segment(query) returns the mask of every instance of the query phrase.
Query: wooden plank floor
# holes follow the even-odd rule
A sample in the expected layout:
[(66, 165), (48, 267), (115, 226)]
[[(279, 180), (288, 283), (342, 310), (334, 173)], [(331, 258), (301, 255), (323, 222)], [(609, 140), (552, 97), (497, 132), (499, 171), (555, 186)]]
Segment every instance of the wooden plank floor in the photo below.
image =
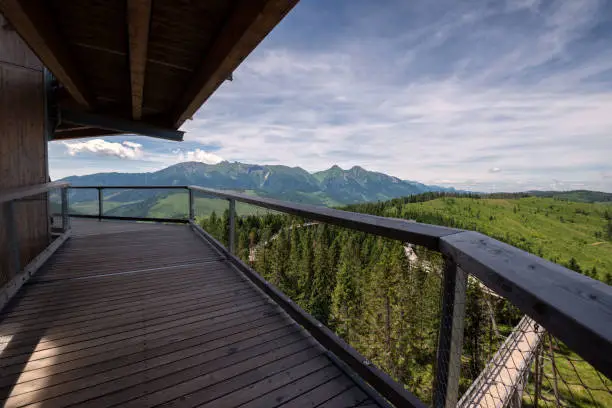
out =
[(187, 226), (73, 220), (74, 235), (21, 290), (0, 316), (0, 398), (6, 407), (38, 406), (137, 407), (165, 406), (188, 407), (355, 407), (375, 404), (358, 385), (328, 358), (321, 347), (276, 305), (254, 287)]

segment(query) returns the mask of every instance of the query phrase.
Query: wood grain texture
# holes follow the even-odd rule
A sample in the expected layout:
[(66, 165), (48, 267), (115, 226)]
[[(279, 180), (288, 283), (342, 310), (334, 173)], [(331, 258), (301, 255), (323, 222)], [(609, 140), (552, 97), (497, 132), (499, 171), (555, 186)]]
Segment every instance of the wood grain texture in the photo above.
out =
[(75, 129), (69, 129), (60, 131), (56, 131), (53, 140), (67, 140), (83, 138), (91, 137), (96, 136), (109, 136), (121, 134), (118, 132), (113, 130), (109, 130), (100, 128), (91, 128), (87, 128)]
[(43, 183), (39, 184), (22, 186), (11, 188), (4, 188), (0, 190), (0, 203), (4, 203), (9, 201), (25, 199), (51, 190), (68, 186), (69, 182), (63, 182), (57, 181), (55, 182)]
[(188, 226), (77, 220), (72, 225), (74, 236), (47, 263), (32, 282), (25, 287), (0, 315), (0, 336), (7, 341), (0, 360), (0, 399), (6, 407), (81, 405), (91, 407), (199, 406), (203, 405), (230, 407), (246, 404), (270, 407), (294, 401), (304, 404), (320, 403), (346, 394), (346, 400), (363, 401), (368, 399), (351, 378), (335, 365), (320, 345), (274, 303), (254, 287), (215, 250), (196, 235)]
[(66, 47), (66, 43), (60, 34), (54, 21), (50, 18), (50, 14), (45, 3), (41, 1), (33, 1), (21, 2), (17, 0), (1, 0), (0, 5), (0, 10), (29, 46), (61, 82), (79, 104), (89, 108), (92, 104), (90, 96), (78, 68), (75, 64), (69, 51)]
[(0, 56), (0, 63), (7, 63), (11, 65), (16, 65), (32, 69), (33, 70), (42, 71), (43, 67), (40, 61), (28, 46), (27, 47), (12, 26), (0, 12), (0, 43), (2, 46), (2, 52)]
[[(153, 125), (177, 128), (198, 109), (297, 2), (297, 0), (215, 0), (200, 1), (150, 0), (84, 0), (76, 2), (71, 0), (0, 0), (0, 8), (17, 32), (63, 85), (56, 95), (60, 107), (73, 109), (77, 107), (116, 118), (131, 119)], [(108, 131), (94, 124), (89, 129), (65, 133), (57, 138), (71, 138), (107, 135)], [(31, 55), (23, 52), (21, 63), (39, 69)]]
[[(48, 182), (46, 142), (44, 134), (43, 79), (42, 66), (27, 46), (15, 32), (4, 26), (5, 20), (0, 15), (0, 47), (1, 51), (0, 74), (0, 191)], [(23, 267), (49, 244), (46, 195), (40, 194), (28, 198), (28, 201), (19, 201), (14, 204), (14, 218), (20, 245), (20, 262)], [(9, 263), (10, 258), (5, 215), (0, 207), (0, 287), (8, 282), (17, 272)]]
[(127, 9), (129, 44), (130, 75), (131, 85), (132, 109), (132, 116), (134, 120), (140, 120), (142, 116), (143, 99), (143, 95), (145, 79), (145, 71), (147, 63), (147, 56), (152, 0), (128, 0)]
[(549, 331), (608, 377), (612, 377), (612, 294), (612, 287), (602, 282), (590, 278), (479, 233), (471, 231), (465, 231), (460, 233), (441, 237), (440, 248), (441, 252), (452, 259), (462, 269), (477, 277), (487, 286), (506, 299)]
[(236, 3), (210, 46), (205, 53), (193, 79), (189, 82), (174, 109), (172, 119), (174, 127), (179, 127), (185, 120), (189, 119), (220, 85), (297, 3), (297, 0), (241, 0)]

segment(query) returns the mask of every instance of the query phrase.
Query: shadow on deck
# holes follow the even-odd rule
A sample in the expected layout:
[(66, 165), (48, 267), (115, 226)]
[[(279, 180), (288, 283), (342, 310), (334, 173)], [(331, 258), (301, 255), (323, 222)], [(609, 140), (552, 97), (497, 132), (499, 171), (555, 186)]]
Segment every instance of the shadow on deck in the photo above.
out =
[(35, 406), (54, 407), (77, 405), (91, 407), (126, 406), (164, 406), (265, 407), (288, 406), (362, 407), (377, 406), (364, 387), (356, 382), (328, 356), (325, 350), (275, 303), (256, 288), (217, 251), (193, 232), (189, 226), (73, 220), (73, 236), (22, 289), (0, 315), (0, 398), (7, 407)]

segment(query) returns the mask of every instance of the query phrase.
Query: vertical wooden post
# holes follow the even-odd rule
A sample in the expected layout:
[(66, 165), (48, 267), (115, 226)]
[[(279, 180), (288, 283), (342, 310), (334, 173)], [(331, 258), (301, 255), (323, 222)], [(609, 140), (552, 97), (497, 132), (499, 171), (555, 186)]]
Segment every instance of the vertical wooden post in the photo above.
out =
[(235, 254), (235, 200), (230, 198), (229, 203), (229, 240), (228, 238), (229, 245), (229, 249), (230, 253)]
[[(48, 165), (47, 142), (45, 137), (44, 80), (42, 64), (0, 12), (0, 180), (0, 190), (30, 186), (48, 182)], [(41, 194), (13, 204), (17, 212), (10, 216), (0, 215), (0, 287), (8, 283), (8, 277), (12, 272), (14, 256), (11, 252), (13, 237), (18, 237), (20, 266), (24, 266), (46, 247), (51, 239), (47, 196)], [(14, 233), (7, 235), (11, 222), (14, 222)]]
[(70, 227), (70, 221), (68, 211), (69, 206), (68, 199), (68, 189), (66, 188), (62, 188), (61, 191), (61, 202), (62, 208), (61, 212), (62, 218), (62, 228), (63, 232), (66, 232)]
[(189, 198), (189, 220), (195, 220), (195, 203), (193, 190), (189, 188), (188, 190)]
[[(56, 122), (56, 116), (54, 98), (54, 83), (53, 76), (49, 70), (43, 67), (43, 77), (44, 91), (43, 96), (44, 100), (43, 104), (44, 110), (44, 121), (45, 157), (48, 158), (48, 141), (53, 140)], [(46, 218), (49, 220), (47, 229), (48, 237), (48, 243), (50, 244), (52, 240), (53, 216), (50, 206), (51, 200), (51, 193), (50, 191), (45, 195), (47, 204), (46, 207)], [(46, 159), (46, 174), (49, 175), (49, 161)], [(62, 229), (65, 229), (62, 218)]]
[(101, 187), (97, 187), (98, 193), (98, 217), (100, 222), (102, 220), (103, 212), (103, 198), (102, 189)]
[(433, 402), (434, 408), (448, 408), (455, 407), (457, 403), (461, 363), (461, 357), (464, 329), (467, 280), (467, 274), (462, 270), (451, 260), (446, 257), (443, 278), (442, 306), (437, 354)]
[(9, 268), (12, 268), (7, 276), (11, 278), (19, 273), (21, 266), (21, 259), (19, 234), (16, 223), (14, 207), (14, 201), (4, 202), (3, 211), (7, 228), (6, 232), (9, 243), (10, 259), (11, 260)]

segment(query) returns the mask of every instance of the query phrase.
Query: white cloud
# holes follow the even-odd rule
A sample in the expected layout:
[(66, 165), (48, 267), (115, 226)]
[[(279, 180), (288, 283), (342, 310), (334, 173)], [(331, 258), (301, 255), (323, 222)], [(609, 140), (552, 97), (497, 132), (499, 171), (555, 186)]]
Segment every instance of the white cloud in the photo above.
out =
[(184, 152), (180, 151), (178, 153), (178, 157), (180, 161), (195, 161), (204, 163), (209, 164), (216, 164), (224, 160), (220, 157), (212, 153), (196, 148), (195, 150), (191, 151)]
[(142, 148), (142, 145), (138, 143), (127, 141), (122, 142), (122, 145), (136, 149), (138, 149)]
[(137, 143), (126, 141), (121, 143), (113, 142), (109, 142), (102, 139), (95, 139), (82, 142), (63, 142), (68, 154), (72, 156), (83, 153), (90, 153), (101, 156), (116, 157), (122, 159), (131, 159), (129, 160), (139, 159), (143, 157), (142, 145)]
[[(388, 84), (358, 79), (358, 67), (347, 71), (345, 65), (332, 74), (294, 76), (289, 74), (262, 78), (245, 68), (237, 75), (240, 85), (229, 84), (193, 120), (185, 124), (188, 140), (220, 146), (219, 155), (230, 159), (258, 163), (272, 162), (301, 166), (309, 170), (320, 170), (336, 163), (347, 167), (359, 165), (406, 179), (428, 182), (454, 175), (453, 184), (474, 179), (474, 185), (491, 185), (494, 175), (498, 189), (505, 189), (504, 183), (513, 183), (515, 177), (520, 176), (547, 187), (553, 177), (560, 179), (592, 180), (591, 188), (602, 188), (598, 183), (600, 170), (587, 170), (604, 166), (610, 172), (609, 152), (612, 147), (609, 131), (612, 127), (612, 93), (604, 89), (585, 92), (575, 83), (565, 81), (562, 74), (551, 75), (551, 79), (558, 78), (555, 85), (482, 84), (466, 79), (425, 80), (407, 84)], [(276, 55), (269, 63), (295, 61), (300, 67), (313, 57), (287, 51), (287, 57), (280, 60)], [(334, 65), (333, 56), (319, 55), (315, 66)], [(280, 100), (271, 106), (256, 106), (266, 95)], [(265, 65), (266, 53), (259, 56)], [(488, 172), (492, 167), (505, 170)], [(291, 72), (285, 67), (278, 72)], [(229, 109), (240, 113), (228, 114)], [(603, 188), (612, 189), (610, 183)]]
[[(368, 2), (331, 2), (323, 15), (339, 21), (332, 27), (321, 15), (319, 7), (304, 1), (237, 70), (233, 82), (225, 82), (185, 126), (188, 147), (163, 157), (164, 150), (147, 148), (147, 158), (168, 165), (180, 159), (214, 163), (223, 159), (300, 166), (313, 172), (337, 164), (345, 168), (356, 165), (408, 179), (485, 191), (545, 188), (585, 184), (586, 188), (612, 191), (612, 137), (612, 57), (604, 29), (592, 29), (611, 15), (612, 7), (609, 2), (593, 0), (523, 0), (458, 2), (451, 0), (397, 2), (383, 8)], [(195, 147), (215, 146), (214, 154)]]
[[(186, 139), (220, 147), (217, 153), (231, 160), (298, 165), (310, 170), (320, 170), (336, 163), (344, 167), (359, 165), (406, 179), (433, 182), (440, 180), (477, 189), (519, 189), (525, 186), (550, 188), (553, 179), (612, 191), (612, 180), (601, 175), (612, 173), (610, 130), (612, 126), (612, 91), (609, 83), (601, 84), (594, 80), (612, 72), (612, 53), (587, 49), (579, 42), (595, 24), (602, 12), (597, 9), (603, 2), (557, 1), (550, 9), (543, 9), (537, 1), (522, 1), (516, 9), (488, 10), (489, 1), (463, 18), (460, 2), (449, 2), (445, 21), (429, 20), (426, 25), (398, 32), (398, 39), (372, 35), (366, 38), (349, 37), (333, 43), (333, 50), (323, 46), (315, 50), (286, 47), (258, 50), (239, 69), (233, 82), (224, 84), (192, 121), (185, 123)], [(371, 27), (388, 28), (391, 17), (385, 14), (380, 21), (367, 20)]]

